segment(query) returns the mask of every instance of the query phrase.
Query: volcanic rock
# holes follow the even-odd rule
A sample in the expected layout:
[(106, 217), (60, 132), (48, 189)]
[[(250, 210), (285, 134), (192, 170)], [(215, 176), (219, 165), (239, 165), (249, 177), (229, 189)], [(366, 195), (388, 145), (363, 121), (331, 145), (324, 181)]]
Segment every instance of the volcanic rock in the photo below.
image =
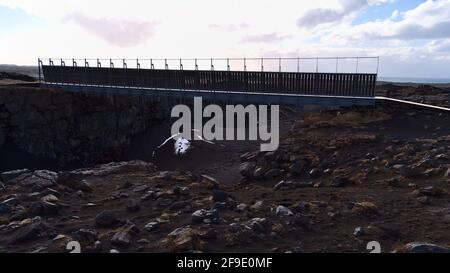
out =
[(253, 218), (246, 223), (246, 227), (247, 226), (256, 233), (263, 233), (265, 234), (270, 233), (272, 224), (265, 218)]
[(140, 205), (136, 200), (132, 199), (130, 199), (127, 204), (127, 211), (132, 212), (136, 212), (140, 210)]
[(239, 168), (240, 174), (245, 177), (251, 177), (254, 171), (256, 164), (253, 162), (245, 162), (241, 164)]
[(95, 218), (95, 223), (97, 227), (110, 227), (115, 225), (118, 221), (114, 213), (110, 211), (101, 211)]
[(276, 215), (281, 216), (290, 216), (294, 215), (292, 211), (290, 211), (287, 207), (280, 205), (276, 208)]
[(419, 253), (450, 253), (450, 248), (446, 246), (442, 246), (428, 243), (418, 242), (412, 242), (407, 244), (399, 249), (398, 249), (394, 252), (400, 252)]
[(130, 241), (131, 241), (130, 235), (126, 232), (118, 232), (114, 234), (111, 240), (111, 244), (120, 247), (126, 247), (130, 245)]
[(192, 223), (195, 224), (199, 224), (203, 222), (206, 223), (218, 223), (219, 221), (219, 214), (218, 210), (214, 209), (209, 210), (201, 209), (196, 211), (192, 214)]

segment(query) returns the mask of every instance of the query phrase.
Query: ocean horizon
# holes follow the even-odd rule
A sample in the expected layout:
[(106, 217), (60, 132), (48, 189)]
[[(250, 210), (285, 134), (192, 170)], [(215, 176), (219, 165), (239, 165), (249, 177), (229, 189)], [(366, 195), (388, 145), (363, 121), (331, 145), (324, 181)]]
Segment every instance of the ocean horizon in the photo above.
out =
[(378, 77), (378, 81), (386, 82), (405, 83), (410, 83), (429, 84), (450, 84), (450, 79), (436, 78), (431, 78), (411, 77)]

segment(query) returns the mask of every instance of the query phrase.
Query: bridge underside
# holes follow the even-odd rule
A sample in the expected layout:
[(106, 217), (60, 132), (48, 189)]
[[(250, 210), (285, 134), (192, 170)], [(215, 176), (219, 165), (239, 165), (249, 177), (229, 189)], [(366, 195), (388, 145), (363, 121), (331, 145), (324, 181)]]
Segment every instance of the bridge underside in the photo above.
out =
[(192, 99), (197, 96), (203, 98), (203, 100), (220, 103), (247, 104), (273, 104), (291, 106), (306, 106), (310, 105), (327, 106), (369, 106), (375, 104), (375, 98), (369, 97), (349, 97), (345, 96), (307, 95), (283, 94), (275, 93), (266, 93), (262, 96), (260, 93), (238, 92), (221, 91), (193, 90), (160, 89), (148, 88), (142, 88), (101, 86), (77, 85), (50, 83), (44, 83), (43, 86), (51, 87), (70, 92), (91, 94), (89, 93), (116, 95), (139, 96), (145, 97), (175, 99)]

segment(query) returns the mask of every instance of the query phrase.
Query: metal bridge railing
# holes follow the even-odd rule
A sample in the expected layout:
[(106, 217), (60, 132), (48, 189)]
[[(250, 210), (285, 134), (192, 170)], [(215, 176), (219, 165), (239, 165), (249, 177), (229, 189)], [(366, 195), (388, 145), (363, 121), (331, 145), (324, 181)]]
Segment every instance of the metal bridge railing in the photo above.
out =
[(346, 96), (370, 97), (374, 95), (374, 91), (376, 80), (376, 74), (327, 73), (306, 73), (272, 72), (231, 71), (148, 69), (116, 69), (106, 68), (45, 65), (42, 68), (46, 84), (53, 84), (83, 86), (99, 86), (113, 88), (117, 87), (128, 88), (163, 89), (172, 90), (203, 90), (213, 92), (218, 91), (252, 93), (273, 93)]
[(357, 74), (362, 73), (378, 74), (379, 64), (379, 57), (313, 57), (279, 58), (264, 57), (260, 58), (185, 58), (171, 59), (167, 58), (163, 59), (159, 58), (141, 59), (116, 59), (86, 58), (82, 59), (52, 58), (38, 58), (39, 65), (49, 65), (97, 67), (148, 69), (192, 70), (229, 71), (277, 72), (337, 73), (353, 73)]

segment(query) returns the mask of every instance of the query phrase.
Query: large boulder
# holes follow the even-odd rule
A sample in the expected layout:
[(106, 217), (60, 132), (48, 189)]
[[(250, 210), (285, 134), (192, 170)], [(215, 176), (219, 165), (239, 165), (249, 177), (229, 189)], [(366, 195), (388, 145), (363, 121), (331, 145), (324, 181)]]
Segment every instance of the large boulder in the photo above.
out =
[(98, 235), (96, 231), (95, 230), (87, 229), (82, 228), (82, 229), (77, 230), (72, 233), (72, 238), (85, 245), (94, 245), (95, 243), (98, 239)]
[(270, 233), (272, 226), (272, 224), (265, 218), (254, 218), (250, 220), (245, 224), (249, 229), (250, 229), (256, 233), (258, 234), (262, 233), (265, 234)]
[(131, 239), (130, 235), (126, 232), (118, 232), (114, 234), (111, 240), (111, 244), (120, 247), (127, 247), (130, 243)]
[(113, 162), (105, 164), (100, 165), (95, 168), (88, 171), (84, 174), (89, 174), (90, 171), (92, 175), (101, 175), (118, 174), (130, 172), (136, 172), (141, 171), (152, 172), (156, 171), (155, 164), (139, 160), (133, 160), (135, 161), (123, 162)]
[(180, 227), (168, 234), (166, 238), (161, 241), (161, 245), (166, 248), (171, 252), (183, 252), (197, 250), (203, 250), (205, 245), (204, 241), (200, 237), (198, 231), (192, 228), (188, 227)]
[(442, 246), (429, 243), (419, 242), (411, 242), (395, 250), (394, 252), (398, 252), (417, 253), (450, 253), (450, 248), (447, 246)]
[(281, 216), (290, 216), (294, 215), (293, 212), (286, 207), (281, 205), (279, 205), (276, 209), (276, 215)]
[(43, 216), (48, 216), (57, 215), (62, 206), (59, 205), (51, 202), (45, 201), (40, 201), (32, 204), (30, 209), (30, 213), (34, 215)]
[(19, 170), (15, 170), (3, 172), (0, 175), (1, 180), (7, 183), (10, 182), (15, 182), (10, 180), (12, 180), (21, 176), (25, 177), (25, 175), (28, 175), (32, 172), (28, 169), (21, 169)]
[(42, 188), (50, 187), (54, 185), (55, 185), (57, 177), (57, 173), (51, 171), (45, 170), (38, 170), (33, 172), (30, 176), (25, 177), (20, 181), (18, 181), (21, 186), (30, 187), (37, 186), (35, 187)]
[(244, 177), (251, 177), (253, 175), (256, 164), (253, 162), (243, 162), (239, 167), (240, 174)]
[(10, 244), (19, 244), (24, 243), (35, 240), (44, 232), (47, 228), (41, 221), (39, 218), (30, 219), (22, 221), (23, 223), (27, 222), (27, 224), (22, 225), (19, 227), (8, 237), (7, 242)]
[(109, 211), (101, 211), (95, 218), (95, 223), (96, 227), (102, 228), (106, 228), (114, 226), (118, 221), (118, 220), (113, 212)]
[(139, 160), (133, 160), (135, 161), (121, 162), (113, 162), (105, 164), (98, 165), (93, 168), (89, 168), (79, 169), (68, 172), (64, 172), (60, 173), (58, 181), (63, 183), (69, 180), (80, 180), (88, 176), (103, 176), (113, 174), (119, 174), (131, 172), (137, 172), (141, 171), (148, 172), (152, 172), (156, 171), (155, 164)]
[(35, 186), (39, 188), (51, 187), (51, 186), (55, 185), (56, 181), (58, 177), (57, 173), (47, 170), (37, 170), (33, 172), (27, 169), (20, 170), (16, 170), (12, 171), (4, 172), (0, 174), (1, 179), (7, 184), (18, 184), (25, 187), (31, 187)]
[(209, 210), (201, 209), (196, 211), (192, 214), (191, 219), (193, 224), (208, 223), (213, 223), (215, 224), (219, 222), (219, 214), (218, 210), (214, 209)]

